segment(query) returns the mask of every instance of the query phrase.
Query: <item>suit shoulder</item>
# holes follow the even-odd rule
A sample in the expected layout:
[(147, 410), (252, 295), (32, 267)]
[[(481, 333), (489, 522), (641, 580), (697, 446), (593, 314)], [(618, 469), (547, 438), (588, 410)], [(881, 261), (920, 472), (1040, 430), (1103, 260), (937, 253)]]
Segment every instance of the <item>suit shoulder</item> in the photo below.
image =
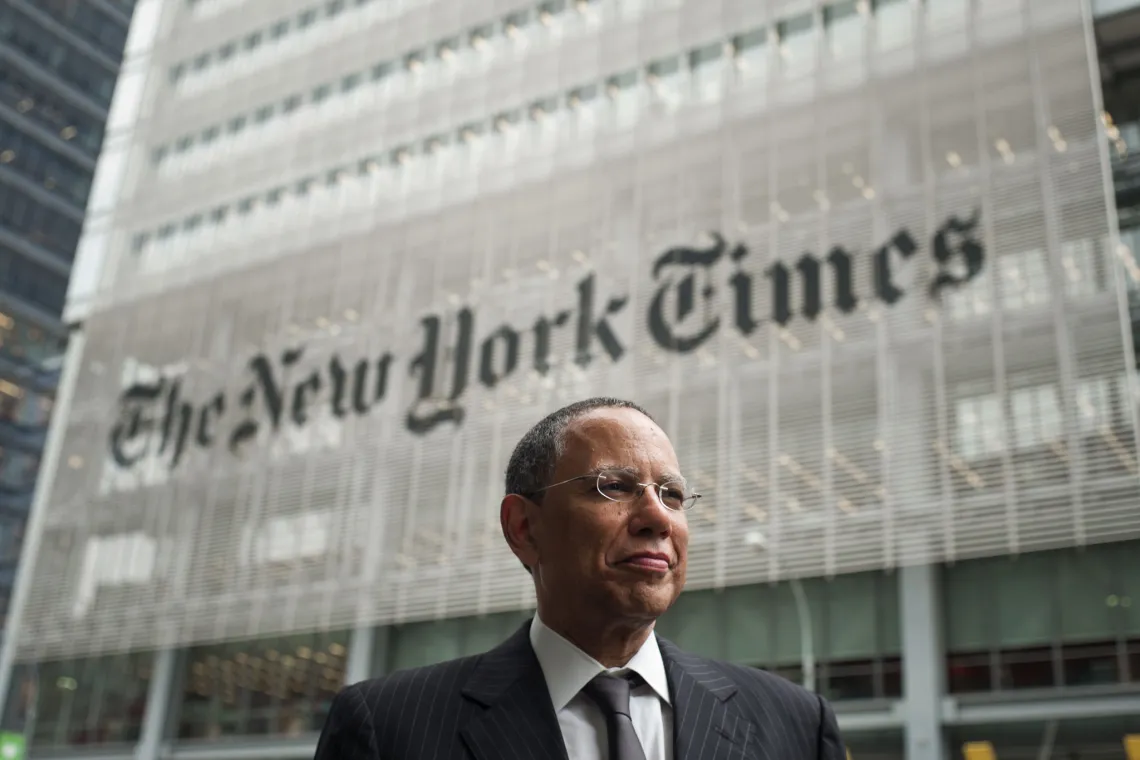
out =
[(411, 697), (421, 699), (427, 694), (437, 694), (449, 690), (458, 693), (458, 687), (483, 655), (475, 655), (424, 666), (394, 671), (388, 674), (351, 685), (344, 691), (354, 691), (362, 697), (365, 703), (374, 708), (378, 702), (397, 701)]

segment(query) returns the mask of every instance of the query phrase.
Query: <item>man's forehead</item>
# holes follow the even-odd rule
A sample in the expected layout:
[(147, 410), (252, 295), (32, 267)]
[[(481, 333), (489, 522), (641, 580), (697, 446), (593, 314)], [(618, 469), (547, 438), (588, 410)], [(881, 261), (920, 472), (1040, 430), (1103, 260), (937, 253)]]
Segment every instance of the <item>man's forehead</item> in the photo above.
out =
[(668, 443), (668, 438), (658, 425), (644, 414), (634, 409), (605, 407), (588, 411), (576, 417), (569, 422), (566, 429), (567, 434), (577, 433), (581, 437), (596, 437), (604, 435), (615, 437), (642, 438)]
[(620, 408), (612, 409), (591, 410), (570, 422), (565, 431), (563, 454), (574, 458), (603, 459), (627, 452), (667, 459), (670, 463), (675, 461), (675, 454), (667, 435), (650, 419), (636, 410)]

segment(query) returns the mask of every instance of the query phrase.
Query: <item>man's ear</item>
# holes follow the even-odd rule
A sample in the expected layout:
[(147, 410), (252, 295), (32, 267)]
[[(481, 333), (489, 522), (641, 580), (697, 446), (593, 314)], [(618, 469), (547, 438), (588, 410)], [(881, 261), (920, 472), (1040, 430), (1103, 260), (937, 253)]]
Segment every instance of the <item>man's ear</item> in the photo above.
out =
[(508, 494), (503, 498), (500, 508), (500, 521), (503, 534), (511, 550), (524, 566), (531, 570), (538, 564), (538, 554), (532, 530), (531, 511), (536, 507), (531, 501), (517, 494)]

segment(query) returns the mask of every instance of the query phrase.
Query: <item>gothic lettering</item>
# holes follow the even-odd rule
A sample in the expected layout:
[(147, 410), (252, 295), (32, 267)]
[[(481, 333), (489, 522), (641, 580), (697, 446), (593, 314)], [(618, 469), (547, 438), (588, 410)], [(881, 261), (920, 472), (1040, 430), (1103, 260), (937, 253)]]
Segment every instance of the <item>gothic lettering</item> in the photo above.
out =
[(772, 318), (774, 322), (782, 327), (787, 325), (792, 316), (790, 304), (790, 275), (786, 265), (778, 261), (766, 269), (765, 276), (772, 282)]
[(159, 449), (160, 454), (165, 454), (173, 442), (173, 450), (170, 455), (171, 459), (171, 468), (179, 462), (184, 451), (187, 438), (190, 432), (194, 413), (192, 405), (181, 400), (181, 379), (175, 379), (170, 385), (162, 428), (162, 434)]
[(571, 315), (569, 311), (561, 311), (554, 318), (541, 317), (536, 321), (533, 329), (534, 337), (534, 356), (533, 369), (541, 375), (546, 375), (551, 368), (550, 360), (551, 342), (551, 335), (554, 327), (562, 327), (567, 323)]
[(588, 366), (594, 360), (591, 348), (595, 338), (614, 362), (619, 361), (624, 354), (624, 349), (608, 321), (609, 317), (620, 311), (628, 301), (628, 296), (614, 297), (609, 300), (603, 313), (598, 319), (594, 318), (595, 278), (592, 273), (578, 284), (579, 304), (575, 362), (582, 367)]
[(376, 362), (376, 379), (371, 400), (367, 396), (367, 386), (368, 364), (367, 360), (362, 360), (358, 362), (354, 371), (353, 394), (353, 410), (359, 415), (363, 415), (370, 411), (372, 404), (383, 400), (386, 394), (389, 367), (393, 358), (391, 353), (387, 353)]
[(740, 267), (742, 261), (750, 251), (745, 245), (739, 244), (734, 249), (730, 256), (733, 261), (737, 263), (738, 269), (729, 280), (734, 294), (734, 324), (743, 336), (750, 336), (761, 324), (754, 316), (753, 303), (753, 277)]
[(212, 426), (213, 422), (224, 413), (225, 405), (225, 396), (221, 393), (217, 393), (214, 398), (199, 410), (196, 438), (197, 444), (202, 447), (209, 447), (213, 443), (215, 436)]
[(312, 400), (312, 397), (319, 393), (321, 386), (321, 376), (315, 372), (294, 387), (291, 409), (291, 418), (293, 423), (299, 427), (303, 427), (308, 422), (308, 407)]
[[(517, 367), (519, 351), (519, 334), (505, 325), (484, 341), (481, 348), (480, 367), (480, 380), (488, 389), (493, 388), (503, 379), (511, 374)], [(496, 344), (501, 344), (503, 348), (502, 355), (502, 370), (496, 368)]]
[[(984, 253), (982, 245), (975, 238), (974, 231), (980, 220), (980, 211), (976, 210), (970, 219), (962, 221), (955, 216), (950, 218), (938, 231), (933, 242), (933, 254), (938, 266), (938, 274), (930, 286), (930, 296), (938, 297), (945, 287), (962, 285), (974, 279), (982, 270), (984, 263)], [(964, 270), (957, 273), (947, 270), (955, 257), (960, 258)]]
[(377, 376), (373, 387), (369, 389), (370, 360), (362, 359), (356, 362), (351, 375), (351, 391), (349, 387), (349, 374), (339, 357), (333, 356), (329, 363), (329, 373), (331, 380), (331, 413), (340, 420), (348, 414), (347, 399), (351, 395), (351, 411), (358, 415), (363, 415), (369, 412), (373, 404), (382, 400), (386, 393), (389, 366), (392, 360), (391, 354), (385, 354), (376, 364)]
[[(823, 264), (812, 254), (804, 253), (794, 266), (799, 275), (801, 286), (801, 315), (810, 321), (816, 320), (823, 310)], [(850, 313), (857, 306), (857, 298), (854, 293), (853, 266), (850, 255), (841, 247), (834, 247), (826, 258), (826, 263), (832, 271), (834, 286), (835, 307), (844, 313)], [(772, 284), (773, 321), (784, 327), (794, 316), (791, 305), (792, 273), (784, 263), (778, 262), (769, 267), (767, 274)]]
[[(651, 302), (649, 310), (649, 331), (654, 340), (661, 348), (679, 353), (690, 353), (710, 338), (720, 326), (720, 317), (707, 314), (703, 326), (691, 334), (679, 335), (676, 329), (696, 310), (697, 274), (702, 273), (701, 299), (703, 305), (709, 304), (716, 294), (711, 284), (711, 270), (724, 254), (726, 245), (724, 237), (713, 234), (714, 244), (706, 249), (679, 247), (668, 250), (657, 259), (653, 268), (653, 277), (659, 280), (663, 271), (673, 268), (681, 268), (682, 274), (675, 279), (668, 279), (661, 284)], [(675, 308), (673, 319), (669, 319), (666, 313), (666, 305), (671, 292)]]
[[(217, 390), (202, 404), (185, 397), (183, 381), (164, 379), (130, 385), (119, 398), (120, 410), (109, 439), (111, 458), (117, 466), (128, 469), (150, 454), (168, 456), (172, 468), (184, 457), (191, 435), (196, 446), (207, 449), (223, 438), (233, 454), (262, 433), (306, 426), (320, 403), (337, 419), (367, 415), (386, 398), (392, 365), (400, 358), (387, 351), (378, 358), (332, 355), (320, 366), (291, 385), (288, 379), (306, 350), (296, 346), (277, 355), (257, 354), (248, 361), (249, 380), (232, 399)], [(465, 420), (464, 399), (477, 358), (478, 383), (493, 390), (517, 370), (524, 351), (530, 352), (534, 372), (541, 376), (551, 373), (555, 329), (573, 327), (574, 363), (585, 368), (602, 355), (617, 363), (626, 352), (614, 320), (628, 304), (628, 295), (606, 291), (594, 273), (576, 283), (577, 311), (564, 310), (537, 316), (528, 331), (506, 323), (482, 338), (475, 358), (475, 316), (471, 308), (461, 308), (450, 322), (435, 314), (421, 318), (422, 348), (406, 365), (414, 381), (414, 401), (405, 414), (404, 427), (413, 434), (424, 435), (449, 422), (457, 426)], [(727, 308), (740, 336), (750, 337), (769, 320), (758, 315), (757, 286), (762, 273), (748, 267), (750, 249), (743, 243), (730, 244), (719, 234), (707, 248), (673, 247), (656, 258), (652, 270), (656, 290), (649, 296), (646, 320), (651, 339), (664, 351), (690, 353), (714, 337)], [(774, 262), (762, 272), (770, 287), (771, 323), (785, 327), (798, 315), (813, 322), (829, 308), (850, 315), (859, 304), (855, 280), (856, 254), (838, 245), (827, 251), (806, 251), (794, 263)], [(926, 291), (931, 298), (938, 298), (944, 289), (971, 281), (983, 270), (986, 254), (977, 234), (981, 214), (976, 209), (970, 218), (949, 217), (928, 243), (936, 270)], [(920, 248), (907, 229), (901, 229), (870, 255), (873, 279), (868, 296), (892, 307), (908, 294), (896, 281), (895, 263), (911, 261)], [(730, 263), (727, 303), (719, 303), (717, 267), (725, 257)], [(242, 413), (227, 431), (220, 427), (233, 405)], [(833, 288), (825, 294), (826, 269), (830, 270)]]
[[(230, 437), (229, 446), (234, 453), (244, 443), (257, 436), (259, 425), (254, 411), (259, 392), (274, 433), (279, 429), (284, 408), (284, 390), (274, 376), (273, 366), (267, 356), (260, 354), (252, 358), (248, 366), (254, 375), (254, 382), (244, 390), (239, 397), (239, 404), (248, 416), (235, 428)], [(282, 369), (286, 370), (296, 364), (304, 353), (304, 347), (284, 350), (281, 357)]]
[(331, 379), (331, 391), (330, 398), (332, 415), (338, 419), (343, 418), (348, 414), (345, 404), (348, 374), (342, 365), (339, 356), (333, 356), (329, 363), (329, 372)]
[(892, 239), (890, 243), (880, 248), (874, 255), (874, 287), (876, 296), (889, 306), (893, 306), (906, 293), (896, 286), (893, 280), (891, 262), (891, 250), (897, 251), (903, 259), (908, 259), (917, 251), (917, 246), (906, 230), (901, 230)]
[(855, 310), (858, 304), (858, 300), (854, 292), (853, 265), (851, 257), (842, 247), (835, 246), (828, 256), (828, 262), (832, 268), (835, 280), (835, 305), (843, 314), (848, 314)]
[(413, 374), (419, 373), (418, 395), (414, 406), (407, 414), (406, 423), (409, 430), (416, 433), (426, 433), (445, 422), (460, 424), (464, 417), (464, 409), (456, 403), (465, 390), (469, 372), (474, 317), (470, 309), (464, 308), (457, 314), (455, 347), (450, 351), (453, 370), (451, 389), (447, 395), (440, 397), (435, 393), (437, 368), (440, 361), (440, 334), (441, 322), (439, 316), (431, 315), (420, 320), (425, 333), (424, 348), (411, 363), (409, 371)]
[[(127, 468), (132, 466), (146, 455), (148, 446), (148, 438), (154, 426), (154, 420), (150, 415), (153, 403), (159, 398), (165, 387), (165, 380), (159, 379), (152, 383), (137, 383), (126, 388), (120, 398), (120, 410), (119, 419), (112, 429), (110, 439), (110, 448), (113, 461), (120, 467)], [(129, 453), (126, 447), (136, 441), (141, 444), (135, 452)]]

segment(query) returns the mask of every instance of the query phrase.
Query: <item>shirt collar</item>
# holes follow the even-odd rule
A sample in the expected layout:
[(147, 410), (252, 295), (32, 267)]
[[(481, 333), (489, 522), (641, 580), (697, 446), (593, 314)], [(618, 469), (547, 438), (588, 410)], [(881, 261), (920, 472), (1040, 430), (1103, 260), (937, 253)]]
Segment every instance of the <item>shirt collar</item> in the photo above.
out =
[(556, 713), (566, 707), (588, 682), (603, 672), (623, 673), (629, 671), (637, 673), (662, 701), (670, 705), (669, 689), (663, 660), (654, 632), (650, 634), (639, 650), (623, 668), (607, 668), (560, 635), (546, 626), (536, 614), (532, 621), (529, 633), (530, 641), (544, 674)]

